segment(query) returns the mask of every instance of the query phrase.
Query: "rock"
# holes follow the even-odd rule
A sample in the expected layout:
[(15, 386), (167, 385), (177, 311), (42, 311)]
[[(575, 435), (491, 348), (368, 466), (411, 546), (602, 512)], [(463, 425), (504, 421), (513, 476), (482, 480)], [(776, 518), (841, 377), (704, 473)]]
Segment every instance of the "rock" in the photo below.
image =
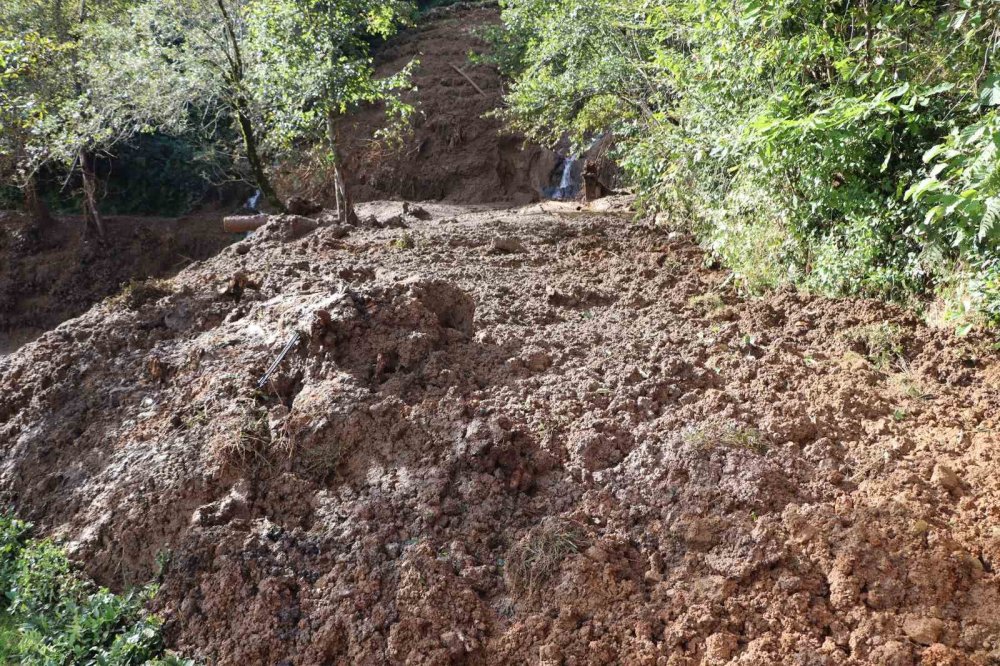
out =
[(912, 666), (914, 662), (911, 647), (900, 641), (889, 641), (873, 649), (869, 656), (869, 663), (878, 664), (885, 666)]
[(259, 284), (254, 280), (244, 271), (237, 271), (225, 284), (218, 288), (218, 292), (220, 296), (233, 298), (235, 300), (239, 301), (243, 294), (248, 289), (259, 289)]
[[(941, 643), (937, 643), (928, 647), (921, 655), (920, 666), (974, 666), (978, 663), (970, 659), (964, 654)], [(995, 663), (995, 661), (990, 661), (989, 663)]]
[(432, 215), (425, 209), (421, 206), (404, 202), (403, 207), (403, 213), (416, 219), (425, 221), (431, 219)]
[(409, 226), (404, 222), (402, 217), (398, 215), (395, 215), (379, 222), (379, 226), (386, 228), (394, 228), (405, 229)]
[(493, 241), (490, 251), (491, 254), (513, 254), (524, 253), (527, 251), (524, 245), (519, 239), (511, 237), (496, 237)]
[(289, 214), (304, 216), (314, 215), (322, 211), (322, 205), (310, 199), (300, 196), (292, 196), (286, 202), (286, 208)]
[(536, 350), (529, 353), (525, 359), (524, 359), (526, 367), (533, 372), (541, 372), (547, 370), (552, 364), (551, 357), (545, 352), (540, 350)]
[(723, 632), (713, 634), (706, 639), (705, 644), (705, 655), (703, 664), (707, 665), (721, 665), (727, 663), (735, 652), (738, 646), (738, 639), (732, 634)]
[(350, 228), (346, 225), (338, 224), (332, 224), (326, 228), (326, 234), (333, 239), (341, 239), (348, 236), (350, 232)]
[(310, 218), (296, 215), (278, 215), (269, 217), (267, 223), (253, 234), (253, 240), (275, 240), (281, 242), (286, 242), (298, 239), (316, 230), (319, 226), (319, 222)]
[(938, 463), (934, 467), (931, 480), (934, 483), (944, 488), (950, 492), (953, 492), (959, 489), (961, 484), (958, 476), (950, 467), (942, 463)]
[(945, 630), (945, 624), (941, 619), (934, 618), (914, 617), (912, 616), (904, 620), (902, 628), (904, 633), (913, 641), (919, 644), (926, 645), (930, 645), (938, 642)]
[(553, 643), (548, 643), (540, 647), (539, 654), (540, 664), (544, 664), (546, 666), (555, 666), (562, 663), (562, 652), (558, 645)]

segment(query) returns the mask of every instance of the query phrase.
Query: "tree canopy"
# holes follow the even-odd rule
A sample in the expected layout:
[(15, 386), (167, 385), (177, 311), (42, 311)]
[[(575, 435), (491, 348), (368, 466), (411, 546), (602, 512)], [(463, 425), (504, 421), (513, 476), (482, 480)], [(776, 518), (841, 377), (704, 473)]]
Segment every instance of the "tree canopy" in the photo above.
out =
[(906, 301), (936, 293), (946, 304), (946, 317), (962, 326), (979, 317), (1000, 321), (1000, 165), (999, 81), (994, 60), (1000, 34), (1000, 4), (988, 0), (932, 1), (715, 0), (502, 0), (504, 25), (491, 33), (495, 59), (513, 78), (504, 116), (536, 140), (552, 144), (567, 134), (582, 146), (595, 134), (610, 131), (616, 138), (617, 158), (648, 207), (695, 231), (709, 249), (734, 269), (744, 287), (752, 292), (790, 281), (825, 293), (875, 295)]
[(410, 110), (392, 96), (407, 81), (408, 70), (384, 80), (375, 76), (369, 51), (372, 41), (388, 37), (412, 15), (412, 5), (401, 0), (111, 0), (71, 5), (59, 1), (11, 0), (0, 13), (0, 168), (28, 192), (39, 169), (52, 164), (70, 174), (80, 170), (91, 215), (97, 216), (92, 161), (95, 152), (107, 151), (139, 134), (193, 132), (209, 143), (237, 135), (244, 172), (277, 209), (283, 206), (269, 179), (270, 164), (300, 142), (324, 138), (330, 118), (360, 103), (386, 100), (398, 119)]

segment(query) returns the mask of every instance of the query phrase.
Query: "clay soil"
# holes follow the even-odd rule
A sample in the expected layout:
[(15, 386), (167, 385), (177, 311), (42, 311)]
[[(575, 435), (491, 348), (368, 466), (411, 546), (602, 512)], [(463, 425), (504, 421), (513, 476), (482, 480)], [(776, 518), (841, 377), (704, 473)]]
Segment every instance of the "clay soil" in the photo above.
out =
[(17, 213), (0, 211), (0, 355), (8, 353), (64, 321), (83, 313), (97, 301), (120, 292), (130, 281), (171, 275), (193, 261), (210, 257), (234, 239), (221, 231), (218, 214), (209, 213), (176, 218), (143, 218), (120, 216), (107, 216), (107, 240), (99, 243), (84, 236), (84, 220), (78, 216), (61, 217), (42, 229), (33, 226), (25, 216)]
[[(209, 664), (995, 664), (1000, 658), (1000, 463), (997, 446), (1000, 363), (985, 341), (928, 328), (912, 315), (870, 301), (833, 301), (789, 291), (747, 301), (732, 291), (726, 271), (710, 269), (691, 239), (607, 213), (428, 205), (422, 220), (389, 203), (362, 207), (391, 228), (324, 226), (299, 238), (279, 221), (166, 281), (141, 283), (122, 297), (104, 301), (0, 360), (0, 491), (6, 504), (60, 540), (95, 579), (118, 590), (157, 578), (163, 583), (155, 602), (172, 648)], [(290, 351), (260, 390), (256, 384), (288, 342)]]

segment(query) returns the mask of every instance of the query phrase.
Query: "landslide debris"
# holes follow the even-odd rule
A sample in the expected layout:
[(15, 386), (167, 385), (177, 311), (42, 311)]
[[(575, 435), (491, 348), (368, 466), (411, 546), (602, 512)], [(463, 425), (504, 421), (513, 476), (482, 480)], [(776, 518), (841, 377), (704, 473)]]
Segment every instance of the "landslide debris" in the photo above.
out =
[[(320, 227), (297, 239), (263, 232), (189, 267), (132, 301), (107, 300), (0, 361), (0, 493), (21, 515), (62, 540), (98, 581), (119, 589), (163, 575), (157, 603), (172, 648), (210, 663), (367, 664), (775, 664), (988, 664), (1000, 657), (999, 532), (992, 524), (1000, 503), (997, 439), (999, 364), (983, 342), (928, 329), (905, 313), (871, 301), (828, 301), (792, 291), (742, 301), (689, 240), (607, 214), (554, 215), (537, 206), (520, 209), (424, 205), (427, 219), (405, 217), (405, 229), (380, 223), (403, 214), (400, 204), (372, 204), (358, 212), (380, 224)], [(891, 323), (895, 361), (881, 365), (861, 355), (856, 332)], [(263, 389), (256, 383), (290, 340), (290, 351)]]
[(212, 256), (232, 241), (232, 236), (221, 233), (217, 215), (207, 214), (173, 218), (143, 218), (112, 216), (106, 218), (108, 237), (104, 243), (89, 242), (83, 237), (84, 223), (79, 217), (63, 217), (43, 231), (35, 230), (24, 215), (0, 211), (0, 355), (8, 353), (67, 319), (81, 314), (97, 301), (120, 292), (127, 284), (172, 274), (188, 263)]
[[(460, 3), (434, 9), (414, 27), (399, 34), (374, 52), (379, 76), (389, 76), (401, 70), (412, 60), (419, 61), (412, 78), (413, 88), (401, 97), (416, 108), (411, 130), (398, 146), (374, 137), (385, 125), (384, 111), (376, 107), (351, 114), (338, 129), (345, 172), (355, 200), (364, 201), (393, 198), (471, 203), (511, 202), (526, 203), (538, 200), (543, 190), (553, 184), (551, 178), (560, 161), (558, 154), (525, 143), (523, 138), (504, 129), (500, 120), (486, 115), (502, 105), (503, 81), (495, 67), (469, 62), (469, 53), (482, 53), (487, 47), (477, 32), (500, 21), (498, 7), (480, 3)], [(314, 194), (321, 199), (325, 191), (320, 182)]]

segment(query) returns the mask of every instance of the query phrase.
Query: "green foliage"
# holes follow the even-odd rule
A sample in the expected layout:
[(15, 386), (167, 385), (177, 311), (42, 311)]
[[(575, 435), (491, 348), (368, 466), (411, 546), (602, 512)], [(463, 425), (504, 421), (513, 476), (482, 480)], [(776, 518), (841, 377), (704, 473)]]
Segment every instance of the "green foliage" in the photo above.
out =
[(50, 541), (31, 539), (31, 526), (5, 514), (0, 516), (0, 621), (0, 662), (30, 665), (47, 665), (58, 664), (124, 666), (134, 664), (160, 664), (164, 666), (180, 666), (193, 663), (165, 654), (158, 620), (144, 611), (143, 606), (154, 592), (153, 588), (117, 595), (89, 583), (72, 567), (62, 550)]
[[(408, 82), (409, 69), (387, 79), (376, 78), (369, 50), (373, 41), (386, 38), (414, 13), (408, 0), (86, 0), (50, 3), (39, 0), (9, 0), (0, 7), (0, 175), (22, 187), (32, 185), (38, 171), (52, 168), (71, 173), (82, 165), (84, 155), (110, 156), (126, 154), (143, 170), (145, 160), (172, 159), (162, 149), (187, 151), (204, 174), (233, 163), (237, 173), (255, 182), (275, 205), (281, 206), (268, 180), (271, 164), (291, 157), (304, 145), (329, 140), (331, 155), (335, 155), (330, 120), (361, 103), (386, 102), (393, 131), (404, 124), (413, 110), (393, 93)], [(175, 208), (189, 202), (191, 196), (168, 196), (150, 168), (143, 176), (116, 180), (113, 194), (126, 210), (138, 196)], [(199, 187), (185, 180), (184, 191), (197, 197)]]
[[(330, 120), (359, 104), (385, 100), (396, 118), (405, 118), (410, 110), (391, 94), (408, 80), (408, 70), (386, 80), (375, 77), (367, 39), (387, 37), (413, 9), (404, 0), (145, 0), (131, 12), (127, 34), (110, 45), (121, 53), (119, 60), (136, 63), (130, 76), (136, 82), (146, 82), (157, 91), (150, 103), (166, 99), (173, 119), (206, 133), (221, 124), (230, 124), (240, 135), (245, 170), (273, 203), (281, 206), (269, 183), (270, 165), (308, 143), (330, 140)], [(193, 117), (183, 105), (194, 102), (203, 112)]]
[(857, 351), (865, 356), (879, 371), (885, 371), (904, 362), (904, 356), (905, 350), (902, 343), (902, 331), (898, 326), (887, 322), (863, 326), (852, 329), (844, 334), (845, 339), (854, 346), (858, 347)]
[(615, 135), (619, 161), (647, 207), (668, 213), (674, 224), (689, 225), (710, 249), (733, 268), (742, 287), (754, 292), (791, 280), (826, 294), (878, 296), (903, 301), (935, 292), (950, 300), (952, 314), (978, 313), (999, 322), (997, 251), (1000, 238), (1000, 80), (993, 66), (1000, 26), (1000, 4), (987, 0), (961, 0), (956, 3), (799, 0), (615, 0), (502, 0), (504, 28), (491, 34), (494, 61), (514, 79), (503, 115), (532, 138), (551, 145), (568, 135), (579, 147), (608, 130)]

